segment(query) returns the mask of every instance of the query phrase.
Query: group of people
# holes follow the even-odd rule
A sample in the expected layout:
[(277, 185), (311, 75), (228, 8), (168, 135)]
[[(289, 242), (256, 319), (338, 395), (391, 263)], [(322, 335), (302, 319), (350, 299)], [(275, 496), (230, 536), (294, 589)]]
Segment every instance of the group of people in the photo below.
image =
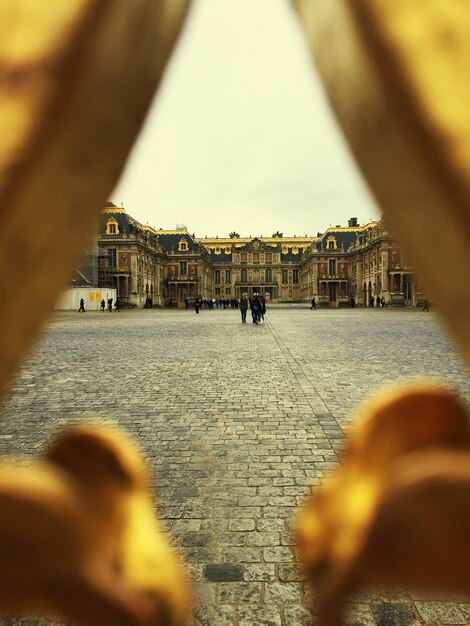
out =
[(376, 306), (378, 308), (382, 308), (386, 306), (386, 302), (384, 297), (382, 296), (377, 295), (375, 299), (374, 296), (370, 296), (369, 302), (369, 306), (372, 307)]
[(247, 295), (243, 295), (239, 303), (239, 308), (241, 313), (241, 317), (242, 323), (246, 323), (246, 320), (248, 308), (251, 310), (252, 320), (254, 324), (259, 324), (263, 320), (266, 313), (266, 302), (264, 297), (257, 293), (254, 293), (252, 298), (248, 299)]
[[(386, 306), (386, 302), (384, 297), (377, 295), (375, 299), (373, 295), (369, 298), (369, 306), (372, 307), (376, 306), (377, 307), (382, 308)], [(352, 293), (349, 297), (350, 307), (355, 309), (356, 305), (356, 301)], [(316, 300), (313, 296), (311, 300), (311, 305), (310, 310), (316, 310), (317, 306), (316, 305)]]
[[(210, 309), (218, 308), (229, 309), (227, 308), (235, 309), (239, 309), (239, 301), (237, 298), (227, 299), (217, 299), (213, 298), (209, 299), (196, 298), (195, 304), (196, 306), (196, 301), (199, 301), (199, 308), (203, 308)], [(190, 304), (190, 300), (187, 296), (184, 301), (186, 310), (188, 309)]]
[[(112, 313), (113, 310), (113, 298), (108, 298), (107, 303), (107, 310)], [(81, 298), (79, 307), (78, 312), (86, 312), (85, 307), (85, 303), (84, 298)], [(117, 297), (114, 304), (114, 312), (120, 312), (120, 302)], [(100, 304), (100, 308), (103, 313), (106, 307), (106, 303), (104, 299), (102, 299)]]
[[(112, 313), (113, 307), (113, 298), (108, 298), (107, 303), (107, 310)], [(118, 298), (115, 300), (114, 307), (114, 311), (116, 312), (120, 312), (120, 302)], [(101, 302), (101, 309), (104, 313), (104, 311), (106, 307), (106, 303), (104, 299), (102, 299)]]
[[(264, 320), (264, 316), (266, 312), (266, 302), (264, 297), (258, 293), (254, 293), (250, 299), (245, 293), (240, 299), (235, 298), (231, 299), (208, 299), (196, 298), (195, 303), (195, 310), (198, 315), (201, 308), (212, 310), (216, 307), (226, 309), (228, 308), (240, 310), (242, 323), (246, 323), (247, 311), (251, 309), (252, 319), (253, 323), (258, 324)], [(189, 305), (189, 301), (185, 299), (185, 305), (187, 309)]]

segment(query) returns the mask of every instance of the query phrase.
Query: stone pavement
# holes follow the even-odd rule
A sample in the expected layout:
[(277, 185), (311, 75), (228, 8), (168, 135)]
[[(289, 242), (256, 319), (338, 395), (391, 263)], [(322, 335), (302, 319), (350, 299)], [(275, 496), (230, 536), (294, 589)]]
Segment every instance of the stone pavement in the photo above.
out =
[[(310, 594), (294, 561), (292, 527), (296, 508), (335, 464), (352, 411), (364, 396), (386, 382), (417, 375), (437, 376), (454, 384), (466, 400), (470, 401), (470, 383), (460, 361), (438, 327), (435, 315), (413, 310), (370, 309), (310, 311), (307, 306), (271, 306), (264, 325), (241, 324), (238, 310), (170, 311), (166, 310), (52, 314), (48, 329), (24, 369), (1, 416), (0, 453), (34, 455), (57, 428), (78, 420), (98, 418), (117, 422), (134, 436), (151, 466), (158, 509), (194, 583), (196, 601), (194, 624), (200, 626), (297, 626), (312, 624), (308, 609)], [(351, 598), (347, 623), (368, 626), (470, 624), (470, 599), (414, 591), (372, 589)], [(10, 619), (0, 624), (35, 623)]]

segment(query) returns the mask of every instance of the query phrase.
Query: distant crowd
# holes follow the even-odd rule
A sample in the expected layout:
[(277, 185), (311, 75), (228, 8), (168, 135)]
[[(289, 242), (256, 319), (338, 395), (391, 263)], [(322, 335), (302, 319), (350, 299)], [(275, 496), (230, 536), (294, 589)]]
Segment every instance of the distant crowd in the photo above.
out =
[[(234, 298), (229, 299), (215, 298), (204, 299), (199, 297), (194, 300), (194, 307), (197, 314), (202, 309), (239, 309), (241, 313), (242, 323), (246, 323), (246, 313), (249, 308), (251, 310), (254, 323), (260, 323), (264, 318), (266, 311), (266, 302), (264, 297), (258, 293), (254, 293), (252, 297), (248, 299), (247, 295), (243, 295), (240, 299)], [(384, 308), (387, 304), (384, 297), (378, 296), (371, 296), (369, 300), (369, 307)], [(102, 298), (100, 305), (101, 311), (113, 312), (113, 298), (109, 298), (106, 303)], [(170, 298), (167, 302), (168, 308), (178, 307), (178, 302), (174, 301)], [(81, 297), (78, 312), (85, 312), (85, 301)], [(120, 312), (120, 302), (117, 297), (114, 304), (114, 312)], [(151, 298), (147, 298), (144, 308), (153, 308), (153, 302)], [(356, 308), (356, 302), (354, 297), (350, 294), (350, 304), (351, 308)], [(312, 297), (310, 308), (316, 310), (317, 306), (315, 297)], [(429, 302), (426, 297), (422, 311), (429, 311)], [(190, 305), (190, 298), (185, 298), (184, 303), (187, 310)]]
[[(252, 319), (253, 323), (258, 324), (264, 321), (264, 316), (266, 313), (266, 302), (264, 297), (256, 292), (250, 299), (245, 294), (239, 299), (236, 298), (226, 299), (219, 298), (205, 299), (199, 297), (195, 299), (194, 304), (195, 311), (198, 315), (201, 309), (213, 310), (214, 309), (239, 309), (241, 314), (241, 319), (242, 323), (246, 323), (247, 310), (251, 309)], [(189, 298), (185, 298), (185, 308), (188, 309), (191, 303)], [(168, 307), (173, 309), (173, 299), (168, 299)]]
[[(210, 299), (196, 298), (195, 303), (199, 304), (199, 308), (211, 309), (218, 308), (228, 309), (229, 308), (234, 309), (238, 309), (240, 301), (236, 298), (228, 299), (216, 299), (214, 298)], [(189, 298), (185, 298), (185, 308), (188, 309), (190, 304)], [(172, 306), (172, 301), (171, 298), (169, 302), (170, 309)]]

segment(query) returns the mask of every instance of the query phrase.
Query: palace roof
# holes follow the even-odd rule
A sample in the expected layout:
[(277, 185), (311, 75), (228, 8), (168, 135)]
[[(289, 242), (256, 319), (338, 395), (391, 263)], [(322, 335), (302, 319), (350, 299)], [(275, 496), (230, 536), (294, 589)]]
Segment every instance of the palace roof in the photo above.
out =
[(156, 231), (160, 242), (164, 249), (169, 252), (177, 252), (180, 247), (180, 243), (184, 241), (187, 243), (187, 252), (199, 252), (200, 248), (198, 243), (185, 229), (183, 230), (166, 231), (160, 230)]
[[(378, 227), (378, 221), (372, 221), (363, 225), (356, 225), (345, 227), (337, 226), (328, 228), (323, 234), (319, 233), (316, 237), (312, 236), (228, 237), (212, 237), (196, 238), (188, 232), (186, 227), (173, 230), (156, 229), (147, 225), (143, 225), (127, 213), (124, 207), (117, 207), (113, 202), (107, 202), (102, 212), (100, 220), (100, 233), (105, 234), (107, 225), (111, 219), (118, 224), (119, 234), (148, 233), (152, 241), (157, 239), (167, 252), (199, 252), (203, 247), (215, 262), (232, 262), (232, 252), (237, 249), (250, 248), (254, 241), (258, 241), (261, 245), (261, 250), (281, 251), (281, 259), (285, 262), (299, 262), (306, 251), (313, 246), (313, 250), (319, 252), (345, 252), (358, 242), (363, 243), (369, 238), (372, 231)], [(186, 242), (187, 246), (186, 250), (181, 249), (181, 242)]]

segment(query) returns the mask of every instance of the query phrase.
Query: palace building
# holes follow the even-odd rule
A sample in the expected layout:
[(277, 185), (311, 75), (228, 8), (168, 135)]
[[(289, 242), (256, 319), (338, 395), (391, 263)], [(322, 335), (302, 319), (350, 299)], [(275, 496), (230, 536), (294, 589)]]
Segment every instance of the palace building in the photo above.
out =
[(351, 295), (358, 305), (368, 305), (371, 298), (383, 297), (388, 304), (416, 306), (424, 300), (415, 272), (404, 258), (402, 252), (382, 220), (361, 225), (352, 217), (346, 227), (336, 226), (311, 237), (287, 237), (278, 231), (270, 237), (241, 237), (233, 231), (229, 237), (197, 238), (184, 227), (173, 230), (156, 229), (141, 224), (122, 208), (108, 202), (101, 215), (98, 237), (98, 273), (100, 285), (115, 288), (123, 306), (165, 306), (170, 301), (183, 307), (186, 299), (238, 299), (244, 294), (260, 293), (270, 302), (308, 302), (315, 296), (318, 305), (332, 307), (350, 306)]

